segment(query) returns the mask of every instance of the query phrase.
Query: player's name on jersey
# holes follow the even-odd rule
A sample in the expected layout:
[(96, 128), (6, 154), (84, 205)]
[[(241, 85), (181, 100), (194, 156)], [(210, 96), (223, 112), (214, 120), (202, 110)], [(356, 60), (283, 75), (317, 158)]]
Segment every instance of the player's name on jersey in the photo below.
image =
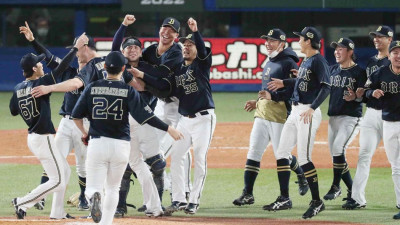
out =
[(31, 92), (32, 87), (28, 87), (24, 89), (21, 89), (17, 90), (17, 98), (20, 98), (28, 95), (32, 93)]
[(128, 93), (128, 89), (113, 88), (107, 87), (91, 87), (91, 95), (107, 95), (116, 96), (127, 97)]

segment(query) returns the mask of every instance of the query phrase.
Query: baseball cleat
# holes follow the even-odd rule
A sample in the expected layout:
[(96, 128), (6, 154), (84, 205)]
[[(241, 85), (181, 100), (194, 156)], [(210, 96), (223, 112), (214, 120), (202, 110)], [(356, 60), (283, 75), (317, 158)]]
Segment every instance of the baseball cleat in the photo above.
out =
[(85, 197), (83, 196), (84, 197), (79, 197), (79, 201), (78, 208), (79, 211), (85, 211), (89, 210), (90, 207), (89, 206), (87, 201)]
[(353, 199), (347, 199), (346, 197), (346, 203), (342, 205), (342, 209), (343, 208), (347, 210), (359, 209), (367, 207), (365, 206), (367, 205), (362, 205), (358, 203)]
[(293, 208), (292, 207), (292, 202), (290, 198), (289, 197), (279, 196), (276, 200), (276, 201), (268, 205), (264, 205), (263, 208), (264, 210), (273, 211), (284, 210)]
[(399, 213), (394, 215), (393, 218), (393, 219), (397, 220), (400, 219), (400, 211)]
[(330, 189), (327, 194), (323, 197), (326, 200), (333, 200), (340, 196), (341, 194), (341, 190), (340, 186), (332, 185)]
[(184, 212), (187, 214), (191, 214), (192, 215), (196, 213), (199, 208), (199, 204), (189, 203), (185, 209), (184, 208)]
[(55, 218), (51, 217), (49, 218), (55, 220), (68, 219), (77, 219), (75, 217), (70, 215), (70, 214), (67, 213), (63, 218)]
[(299, 185), (299, 186), (298, 190), (300, 195), (303, 196), (308, 192), (309, 188), (309, 187), (306, 177), (305, 178), (304, 174), (299, 174), (301, 175), (297, 175), (298, 181), (295, 182)]
[(163, 213), (165, 212), (161, 211), (154, 212), (147, 210), (145, 211), (145, 215), (149, 217), (153, 217), (158, 218), (156, 217), (161, 217), (165, 214)]
[(181, 210), (185, 209), (188, 204), (185, 202), (183, 202), (173, 201), (172, 204), (165, 209), (165, 214), (168, 216), (175, 212), (179, 210)]
[(11, 201), (13, 202), (11, 202), (15, 209), (15, 214), (17, 217), (17, 219), (24, 219), (25, 215), (26, 217), (26, 212), (23, 210), (18, 206), (17, 205), (17, 198), (15, 198)]
[(114, 213), (114, 218), (123, 218), (124, 216), (127, 212), (124, 208), (117, 208), (115, 214)]
[(38, 210), (43, 210), (45, 205), (45, 199), (44, 198), (42, 199), (33, 206)]
[(315, 216), (322, 211), (325, 210), (325, 206), (322, 200), (312, 200), (309, 205), (311, 205), (310, 206), (307, 211), (303, 214), (302, 218), (304, 219), (313, 218), (311, 217)]
[(90, 213), (94, 222), (97, 223), (99, 223), (101, 219), (102, 215), (101, 208), (101, 196), (99, 192), (95, 192), (92, 198), (91, 199), (91, 213)]
[(255, 200), (253, 195), (252, 194), (248, 194), (245, 190), (243, 190), (242, 195), (238, 198), (233, 201), (233, 204), (239, 206), (245, 205), (247, 204), (249, 205), (254, 204)]
[(139, 212), (145, 212), (147, 209), (146, 205), (142, 205), (142, 207), (140, 207), (136, 210)]

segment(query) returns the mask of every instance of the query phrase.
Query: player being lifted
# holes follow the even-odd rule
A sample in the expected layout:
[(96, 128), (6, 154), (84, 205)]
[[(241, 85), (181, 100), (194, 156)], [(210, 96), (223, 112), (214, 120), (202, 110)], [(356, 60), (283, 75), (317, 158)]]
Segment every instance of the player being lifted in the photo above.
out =
[[(262, 88), (258, 95), (258, 100), (251, 100), (246, 102), (245, 110), (249, 112), (255, 110), (254, 118), (255, 117), (253, 128), (250, 137), (250, 145), (245, 168), (244, 177), (244, 182), (245, 186), (242, 195), (233, 201), (233, 204), (238, 206), (254, 203), (253, 189), (260, 167), (260, 162), (269, 142), (271, 141), (275, 157), (284, 123), (290, 113), (291, 107), (289, 101), (293, 91), (291, 88), (283, 88), (274, 92), (268, 91), (267, 84), (272, 78), (285, 79), (290, 78), (291, 70), (298, 69), (297, 63), (299, 60), (296, 54), (290, 47), (285, 48), (286, 34), (281, 30), (276, 28), (269, 30), (268, 35), (262, 35), (261, 38), (265, 40), (265, 45), (269, 59), (263, 69)], [(278, 171), (285, 170), (292, 170), (297, 173), (299, 188), (300, 195), (305, 195), (309, 189), (307, 181), (301, 168), (298, 164), (296, 157), (292, 155), (290, 159), (290, 168), (279, 168)], [(268, 205), (263, 209), (271, 210)]]
[(46, 183), (41, 184), (25, 196), (12, 199), (15, 210), (18, 219), (22, 219), (26, 216), (26, 211), (48, 195), (54, 192), (53, 200), (50, 218), (55, 219), (74, 218), (65, 212), (64, 207), (64, 196), (70, 171), (68, 163), (58, 150), (54, 142), (55, 129), (51, 120), (51, 112), (49, 99), (50, 95), (47, 94), (38, 98), (33, 97), (31, 93), (32, 88), (41, 85), (46, 85), (55, 84), (58, 79), (74, 58), (77, 51), (82, 48), (89, 41), (84, 34), (78, 38), (74, 47), (64, 58), (57, 68), (56, 68), (49, 74), (44, 75), (43, 66), (41, 62), (46, 56), (43, 54), (38, 56), (31, 53), (27, 54), (22, 58), (20, 63), (26, 80), (16, 85), (9, 105), (11, 114), (15, 116), (20, 114), (28, 126), (28, 146), (31, 152), (38, 158), (49, 178)]
[(363, 87), (366, 80), (366, 76), (365, 71), (354, 62), (355, 60), (354, 50), (355, 46), (353, 40), (346, 38), (341, 38), (336, 42), (332, 42), (330, 46), (335, 49), (334, 54), (337, 64), (330, 67), (330, 81), (331, 87), (328, 113), (329, 117), (328, 135), (329, 147), (333, 162), (333, 180), (331, 188), (324, 197), (325, 200), (332, 200), (341, 195), (340, 181), (343, 180), (347, 187), (348, 191), (347, 197), (345, 198), (346, 202), (343, 206), (343, 209), (351, 200), (352, 180), (345, 154), (346, 149), (358, 133), (362, 114), (362, 106), (361, 99), (357, 99), (355, 93), (358, 88)]
[[(143, 102), (138, 92), (120, 80), (128, 60), (119, 52), (114, 51), (108, 54), (105, 60), (105, 68), (107, 72), (107, 78), (93, 82), (86, 87), (73, 110), (72, 116), (75, 120), (74, 121), (83, 134), (83, 138), (90, 136), (88, 148), (87, 167), (87, 188), (85, 194), (90, 201), (91, 209), (91, 215), (94, 221), (103, 225), (111, 225), (118, 202), (118, 192), (122, 177), (129, 159), (130, 149), (130, 134), (128, 117), (129, 113), (140, 124), (148, 123), (150, 125), (167, 132), (176, 140), (182, 139), (183, 135), (174, 128), (164, 123), (155, 116), (149, 106)], [(89, 133), (87, 134), (83, 126), (82, 117), (88, 117), (90, 121)], [(104, 188), (105, 192), (103, 205), (101, 205), (101, 194)]]
[[(329, 94), (330, 89), (329, 78), (329, 69), (327, 61), (319, 52), (321, 36), (320, 32), (314, 27), (306, 27), (300, 32), (293, 32), (300, 37), (299, 43), (302, 51), (306, 56), (299, 69), (298, 74), (296, 79), (279, 80), (275, 79), (267, 84), (269, 90), (276, 91), (278, 88), (294, 86), (294, 91), (292, 97), (292, 110), (290, 115), (284, 125), (277, 153), (278, 175), (282, 196), (282, 190), (288, 190), (290, 170), (279, 170), (279, 168), (289, 168), (289, 158), (294, 147), (297, 143), (298, 161), (303, 170), (308, 182), (312, 197), (309, 208), (302, 216), (304, 219), (311, 218), (325, 209), (324, 202), (320, 199), (317, 172), (315, 167), (311, 159), (315, 136), (322, 119), (321, 112), (319, 107)], [(285, 196), (284, 202), (279, 196), (270, 206), (277, 210), (281, 207), (291, 203), (289, 196)]]
[[(166, 214), (170, 214), (179, 210), (183, 210), (189, 214), (195, 214), (199, 207), (201, 194), (204, 186), (207, 169), (207, 154), (215, 127), (216, 121), (216, 117), (214, 113), (214, 103), (212, 98), (210, 82), (211, 49), (206, 47), (197, 27), (197, 23), (192, 17), (188, 21), (188, 25), (193, 33), (184, 38), (180, 38), (180, 41), (184, 46), (182, 53), (185, 60), (180, 66), (180, 70), (167, 80), (144, 73), (136, 69), (131, 70), (134, 76), (142, 79), (147, 83), (161, 90), (172, 90), (171, 95), (176, 96), (179, 100), (179, 112), (182, 116), (178, 123), (177, 129), (184, 133), (185, 139), (173, 143), (171, 150), (172, 203), (166, 210)], [(184, 159), (192, 143), (193, 144), (195, 169), (193, 188), (190, 193), (189, 202), (187, 202), (185, 191), (185, 182)]]

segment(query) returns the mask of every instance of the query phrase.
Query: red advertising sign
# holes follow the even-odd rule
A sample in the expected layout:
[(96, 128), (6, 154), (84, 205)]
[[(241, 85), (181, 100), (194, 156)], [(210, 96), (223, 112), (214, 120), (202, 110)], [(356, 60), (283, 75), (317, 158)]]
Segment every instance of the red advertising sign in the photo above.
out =
[[(264, 65), (268, 61), (266, 54), (265, 40), (258, 38), (205, 38), (206, 46), (210, 46), (212, 50), (212, 64), (210, 76), (211, 76), (211, 84), (261, 84), (262, 73)], [(95, 38), (96, 46), (100, 53), (106, 54), (111, 50), (112, 38)], [(300, 48), (297, 38), (287, 38), (287, 46), (292, 47), (293, 49), (301, 59), (300, 63), (305, 55), (300, 52)], [(152, 44), (157, 42), (159, 38), (140, 38), (145, 48)], [(321, 50), (321, 54), (324, 55), (324, 42), (321, 41), (322, 45)]]

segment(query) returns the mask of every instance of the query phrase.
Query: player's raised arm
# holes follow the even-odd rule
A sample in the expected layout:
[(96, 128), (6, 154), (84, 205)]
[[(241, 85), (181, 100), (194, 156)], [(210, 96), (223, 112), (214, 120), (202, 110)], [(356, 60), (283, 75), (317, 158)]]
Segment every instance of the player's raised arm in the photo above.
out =
[(127, 27), (132, 24), (136, 21), (136, 19), (134, 15), (127, 14), (124, 19), (121, 25), (115, 34), (113, 40), (112, 46), (112, 50), (110, 51), (120, 51), (121, 45), (121, 44), (123, 41)]

